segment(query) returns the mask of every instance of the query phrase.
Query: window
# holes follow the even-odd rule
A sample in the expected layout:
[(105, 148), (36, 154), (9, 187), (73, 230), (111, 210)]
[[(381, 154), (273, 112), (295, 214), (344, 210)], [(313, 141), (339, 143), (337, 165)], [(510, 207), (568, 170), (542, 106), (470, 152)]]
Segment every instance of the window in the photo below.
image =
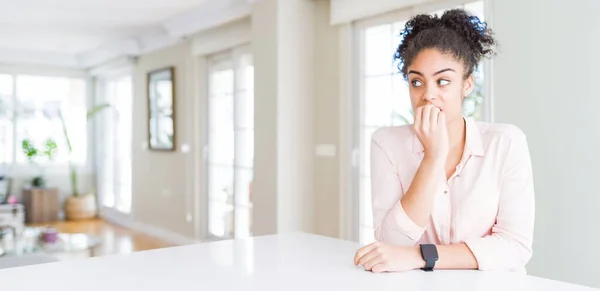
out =
[(0, 75), (0, 163), (5, 164), (11, 163), (14, 159), (14, 151), (13, 116), (12, 103), (14, 100), (14, 77), (11, 75)]
[(245, 47), (210, 57), (208, 61), (209, 66), (208, 123), (208, 157), (207, 161), (208, 185), (208, 237), (214, 239), (237, 238), (251, 236), (252, 214), (251, 191), (253, 174), (254, 134), (254, 116), (253, 73), (252, 56)]
[[(413, 122), (413, 118), (407, 83), (404, 79), (393, 59), (394, 52), (401, 41), (400, 34), (405, 25), (406, 19), (399, 19), (399, 21), (361, 28), (357, 31), (360, 59), (359, 68), (358, 109), (358, 127), (355, 147), (360, 158), (354, 171), (358, 182), (355, 188), (358, 193), (358, 240), (362, 243), (368, 243), (374, 241), (374, 231), (371, 200), (370, 156), (371, 135), (380, 127), (409, 124)], [(472, 94), (464, 99), (464, 116), (480, 119), (483, 111), (484, 78), (483, 73), (483, 64), (480, 64), (478, 70), (475, 74), (475, 88)], [(478, 1), (456, 6), (466, 9), (483, 19), (483, 1)], [(431, 13), (441, 15), (445, 9)]]
[(71, 161), (79, 166), (85, 164), (87, 153), (86, 108), (86, 100), (87, 92), (85, 79), (81, 78), (23, 75), (0, 74), (0, 162), (5, 164), (18, 163), (28, 163), (27, 157), (22, 153), (21, 144), (24, 140), (29, 140), (36, 148), (43, 150), (45, 142), (50, 139), (56, 143), (57, 147), (52, 162), (43, 156), (38, 157), (35, 161), (42, 164), (46, 163), (65, 164), (69, 163), (69, 153), (60, 118), (60, 113), (64, 118), (73, 150)]
[(101, 202), (104, 207), (112, 208), (124, 213), (131, 213), (132, 193), (132, 104), (133, 100), (132, 91), (132, 81), (130, 76), (107, 79), (98, 81), (100, 90), (97, 100), (97, 104), (111, 104), (110, 108), (102, 112), (96, 117), (99, 121), (99, 144), (98, 149), (99, 153), (98, 166), (98, 189)]

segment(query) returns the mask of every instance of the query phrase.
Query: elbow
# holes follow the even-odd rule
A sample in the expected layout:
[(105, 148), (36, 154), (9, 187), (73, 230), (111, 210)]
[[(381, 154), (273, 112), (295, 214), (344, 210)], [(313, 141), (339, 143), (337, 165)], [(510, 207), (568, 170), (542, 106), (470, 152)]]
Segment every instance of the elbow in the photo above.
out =
[(521, 236), (514, 237), (507, 234), (497, 234), (502, 236), (504, 240), (507, 247), (506, 254), (507, 260), (505, 264), (507, 269), (516, 270), (524, 270), (526, 266), (531, 259), (533, 254), (532, 244), (531, 237)]
[(423, 233), (408, 233), (386, 227), (387, 226), (383, 225), (375, 229), (375, 238), (377, 242), (398, 246), (415, 246), (418, 242)]
[(504, 261), (500, 259), (501, 264), (491, 269), (502, 269), (515, 272), (522, 273), (526, 273), (526, 266), (530, 260), (532, 256), (532, 249), (523, 245), (517, 243), (511, 247), (512, 251), (508, 250), (503, 253), (499, 253), (500, 256), (504, 256), (506, 258)]
[(400, 246), (415, 246), (421, 238), (426, 230), (427, 229), (414, 223), (412, 219), (406, 214), (399, 202), (393, 207), (382, 220), (378, 221), (375, 230), (375, 238), (378, 242)]
[(526, 245), (518, 243), (515, 247), (514, 264), (515, 269), (516, 268), (524, 268), (532, 258), (533, 252), (531, 245)]
[(533, 253), (531, 244), (516, 240), (501, 234), (494, 234), (486, 237), (469, 240), (465, 242), (470, 249), (477, 261), (479, 270), (496, 270), (498, 269), (519, 272), (525, 272), (525, 267), (530, 260)]

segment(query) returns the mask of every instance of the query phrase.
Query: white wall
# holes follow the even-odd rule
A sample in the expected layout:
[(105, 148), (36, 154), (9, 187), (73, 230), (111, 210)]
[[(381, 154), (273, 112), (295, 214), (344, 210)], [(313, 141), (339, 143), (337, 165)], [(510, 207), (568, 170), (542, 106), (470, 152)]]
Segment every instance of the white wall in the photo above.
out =
[(437, 2), (434, 0), (372, 0), (368, 1), (360, 0), (331, 0), (331, 24), (339, 24), (365, 18), (403, 8), (413, 5), (422, 4), (428, 2)]
[(530, 274), (599, 287), (600, 235), (597, 225), (600, 220), (600, 192), (597, 185), (600, 160), (600, 124), (597, 118), (600, 101), (597, 85), (600, 78), (600, 35), (599, 1), (583, 0), (565, 1), (561, 0), (535, 1), (502, 0), (494, 2), (494, 29), (503, 48), (495, 63), (495, 108), (497, 121), (515, 123), (527, 133), (533, 163), (536, 193), (536, 217), (533, 258), (527, 269)]
[(251, 42), (251, 18), (247, 17), (209, 30), (203, 31), (191, 37), (191, 51), (194, 56), (202, 56), (222, 51), (228, 49), (247, 44)]

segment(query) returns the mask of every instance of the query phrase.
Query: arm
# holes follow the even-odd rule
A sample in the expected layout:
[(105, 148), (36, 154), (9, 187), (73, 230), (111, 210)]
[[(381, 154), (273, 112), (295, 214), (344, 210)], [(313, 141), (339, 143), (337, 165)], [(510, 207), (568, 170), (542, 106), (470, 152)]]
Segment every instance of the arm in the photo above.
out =
[(438, 160), (426, 157), (422, 162), (409, 189), (404, 195), (396, 169), (374, 136), (371, 146), (372, 201), (375, 231), (375, 236), (377, 241), (409, 246), (415, 245), (424, 232), (432, 210), (434, 196), (440, 177), (443, 177), (443, 164)]
[[(437, 245), (439, 259), (436, 265), (435, 269), (478, 269), (482, 270), (497, 269), (504, 269), (517, 270), (525, 266), (532, 254), (531, 246), (533, 237), (534, 215), (535, 208), (532, 169), (525, 135), (521, 133), (511, 141), (505, 168), (501, 189), (498, 214), (496, 223), (493, 227), (492, 234), (484, 237), (470, 239), (464, 243), (452, 245)], [(420, 260), (416, 267), (421, 268), (426, 264)]]
[[(435, 269), (478, 269), (478, 264), (475, 257), (466, 244), (460, 243), (461, 244), (445, 245), (438, 245), (436, 246), (438, 253), (439, 260), (435, 263)], [(425, 261), (421, 258), (419, 246), (412, 251), (417, 253), (417, 256), (415, 268), (421, 268), (425, 267)]]
[(417, 171), (410, 187), (404, 196), (404, 197), (399, 201), (407, 216), (414, 221), (417, 225), (424, 226), (428, 223), (431, 213), (433, 209), (435, 194), (438, 187), (439, 183), (445, 175), (444, 170), (444, 160), (426, 155), (425, 156)]
[[(430, 218), (434, 203), (435, 193), (440, 182), (445, 180), (444, 166), (448, 149), (448, 142), (445, 117), (438, 109), (428, 106), (417, 109), (415, 123), (413, 127), (419, 137), (429, 149), (421, 163), (409, 188), (404, 193), (397, 172), (397, 167), (378, 142), (378, 133), (373, 135), (371, 147), (371, 159), (372, 199), (375, 233), (375, 237), (377, 241), (396, 245), (413, 246), (421, 237)], [(420, 118), (422, 111), (424, 117)]]
[(529, 151), (525, 135), (520, 130), (518, 135), (511, 140), (504, 169), (496, 224), (492, 227), (492, 234), (484, 237), (469, 239), (465, 242), (477, 260), (479, 269), (484, 270), (501, 268), (506, 269), (516, 269), (523, 268), (531, 257), (534, 226), (535, 206), (533, 176)]

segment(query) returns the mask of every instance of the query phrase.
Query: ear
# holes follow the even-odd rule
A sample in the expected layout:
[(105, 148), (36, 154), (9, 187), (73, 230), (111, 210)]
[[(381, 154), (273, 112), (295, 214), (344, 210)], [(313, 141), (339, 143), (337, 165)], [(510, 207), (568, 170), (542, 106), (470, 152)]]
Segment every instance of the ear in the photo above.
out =
[(463, 98), (469, 95), (472, 91), (474, 87), (474, 77), (472, 73), (470, 76), (466, 78), (464, 83), (463, 90)]

